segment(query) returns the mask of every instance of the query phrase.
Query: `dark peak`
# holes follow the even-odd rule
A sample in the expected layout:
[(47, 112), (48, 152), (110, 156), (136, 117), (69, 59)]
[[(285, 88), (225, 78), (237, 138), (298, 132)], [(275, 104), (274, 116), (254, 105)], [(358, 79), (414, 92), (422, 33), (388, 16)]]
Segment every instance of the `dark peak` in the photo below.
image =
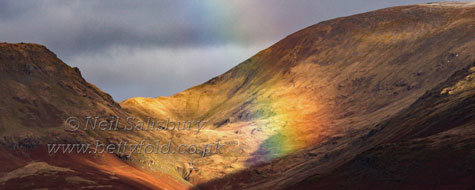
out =
[[(68, 88), (83, 91), (93, 90), (90, 94), (97, 94), (103, 98), (111, 104), (118, 105), (113, 101), (111, 96), (101, 91), (101, 90), (85, 81), (78, 68), (67, 65), (48, 49), (45, 46), (33, 43), (0, 43), (0, 75), (17, 80), (27, 80), (34, 79), (37, 81), (59, 83)], [(65, 81), (71, 84), (64, 85)], [(77, 92), (80, 94), (83, 92)]]
[(51, 51), (42, 45), (31, 43), (0, 43), (0, 72), (7, 74), (13, 74), (41, 76), (46, 76), (51, 77), (58, 76), (59, 73), (63, 73), (59, 75), (79, 75), (78, 69), (74, 69), (64, 63)]
[(39, 44), (33, 43), (22, 43), (24, 42), (18, 43), (9, 43), (3, 42), (1, 43), (0, 44), (0, 49), (1, 51), (10, 50), (16, 51), (33, 52), (45, 52), (53, 54), (55, 54), (49, 50), (44, 46)]
[(2, 47), (6, 46), (15, 47), (46, 47), (42, 45), (41, 44), (33, 43), (26, 43), (24, 42), (16, 43), (0, 42), (0, 46)]

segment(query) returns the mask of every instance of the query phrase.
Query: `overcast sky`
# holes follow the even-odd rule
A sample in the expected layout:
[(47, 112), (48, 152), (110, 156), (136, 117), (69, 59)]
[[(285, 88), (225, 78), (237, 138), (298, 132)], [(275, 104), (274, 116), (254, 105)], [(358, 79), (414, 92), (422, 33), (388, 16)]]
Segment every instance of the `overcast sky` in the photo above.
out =
[(328, 19), (355, 14), (392, 6), (431, 2), (418, 0), (312, 0), (202, 0), (198, 0), (126, 1), (99, 0), (95, 1), (63, 1), (43, 0), (10, 1), (0, 0), (0, 41), (11, 42), (32, 42), (45, 45), (68, 64), (79, 68), (86, 79), (112, 95), (116, 101), (138, 96), (147, 97), (168, 96), (204, 82), (224, 72), (295, 31)]

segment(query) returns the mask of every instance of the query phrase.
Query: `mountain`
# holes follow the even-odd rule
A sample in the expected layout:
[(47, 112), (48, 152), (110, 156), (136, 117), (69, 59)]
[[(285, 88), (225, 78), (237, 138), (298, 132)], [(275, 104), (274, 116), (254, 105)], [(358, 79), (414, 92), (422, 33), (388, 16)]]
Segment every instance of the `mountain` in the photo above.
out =
[[(83, 79), (78, 69), (69, 67), (43, 46), (34, 44), (0, 44), (0, 143), (2, 168), (0, 172), (0, 185), (1, 189), (68, 188), (122, 189), (277, 189), (317, 189), (446, 188), (470, 189), (474, 187), (474, 168), (475, 84), (475, 3), (461, 3), (449, 2), (394, 7), (322, 22), (292, 34), (221, 75), (201, 84), (169, 97), (146, 98), (142, 97), (128, 99), (118, 104), (107, 94)], [(49, 152), (49, 143), (100, 143), (108, 144), (158, 142), (170, 142), (170, 149), (177, 150), (184, 144), (188, 148), (186, 152), (156, 153), (114, 151), (102, 154), (53, 154)], [(101, 117), (112, 123), (114, 115), (122, 120), (133, 116), (133, 126), (144, 128), (151, 121), (175, 122), (174, 127), (152, 130), (105, 130), (73, 130), (67, 120), (72, 116), (79, 118), (79, 123), (87, 123), (87, 117)], [(202, 148), (215, 147), (213, 154), (189, 150), (192, 145)], [(180, 125), (192, 121), (202, 123), (189, 127), (179, 131)], [(218, 152), (217, 143), (222, 145)]]
[[(387, 146), (385, 157), (373, 159), (391, 159), (393, 150), (386, 143), (392, 143), (407, 156), (415, 157), (421, 152), (435, 163), (445, 163), (434, 154), (448, 146), (455, 146), (457, 141), (440, 142), (440, 148), (429, 149), (424, 145), (418, 146), (421, 150), (411, 148), (406, 144), (420, 138), (428, 138), (445, 132), (473, 128), (473, 98), (473, 80), (468, 80), (462, 98), (450, 94), (448, 98), (432, 97), (427, 93), (440, 94), (441, 86), (448, 88), (455, 82), (469, 76), (462, 73), (472, 67), (475, 60), (475, 35), (474, 19), (475, 9), (473, 3), (434, 3), (390, 8), (327, 21), (309, 27), (288, 36), (271, 47), (260, 52), (229, 71), (203, 84), (184, 91), (170, 97), (146, 98), (134, 98), (121, 102), (121, 106), (130, 113), (140, 117), (173, 118), (180, 120), (205, 120), (209, 123), (205, 131), (198, 136), (211, 142), (219, 139), (229, 143), (224, 154), (195, 159), (194, 169), (190, 176), (191, 182), (208, 181), (196, 187), (206, 189), (260, 189), (293, 187), (299, 183), (315, 182), (314, 186), (320, 187), (320, 182), (313, 180), (317, 176), (325, 174), (333, 176), (331, 172), (356, 159), (364, 158), (366, 154), (372, 155), (371, 150)], [(361, 171), (351, 164), (334, 182), (349, 179), (359, 179)], [(381, 160), (376, 163), (393, 164), (393, 169), (397, 170), (399, 166), (389, 160)], [(454, 155), (468, 153), (469, 149), (465, 148), (455, 152), (448, 152)], [(416, 187), (436, 185), (422, 180)], [(193, 135), (181, 134), (185, 140), (193, 142)], [(368, 173), (366, 178), (373, 181), (378, 174)], [(470, 139), (469, 134), (461, 133), (462, 138)], [(378, 172), (385, 173), (384, 167), (380, 166)], [(441, 169), (440, 174), (452, 175)], [(346, 173), (350, 169), (357, 173)], [(468, 148), (474, 142), (468, 141)], [(427, 168), (433, 165), (420, 166)], [(350, 178), (343, 174), (354, 176)]]
[[(70, 67), (64, 63), (53, 53), (41, 45), (24, 43), (18, 44), (0, 43), (0, 148), (2, 152), (0, 159), (2, 166), (0, 172), (0, 189), (27, 189), (44, 188), (61, 189), (85, 187), (99, 189), (158, 189), (156, 188), (184, 189), (187, 185), (166, 175), (144, 171), (124, 161), (119, 154), (115, 155), (109, 154), (49, 154), (47, 143), (93, 143), (99, 140), (104, 143), (116, 143), (121, 139), (134, 142), (132, 135), (120, 131), (102, 130), (72, 130), (65, 125), (65, 120), (71, 116), (77, 117), (84, 124), (87, 116), (110, 116), (127, 117), (127, 113), (122, 110), (119, 104), (113, 101), (112, 97), (86, 81), (82, 77), (79, 69)], [(154, 176), (164, 176), (157, 180)]]
[[(474, 61), (475, 34), (474, 19), (475, 10), (473, 3), (429, 4), (397, 7), (326, 21), (309, 27), (290, 35), (267, 49), (260, 52), (229, 71), (201, 85), (189, 89), (170, 97), (146, 98), (133, 98), (120, 103), (124, 109), (138, 116), (150, 116), (160, 118), (171, 117), (181, 120), (206, 119), (210, 125), (201, 136), (211, 141), (221, 139), (229, 143), (227, 154), (197, 159), (196, 169), (191, 175), (191, 179), (208, 179), (224, 178), (204, 187), (215, 185), (220, 190), (224, 184), (231, 188), (249, 188), (262, 189), (289, 186), (315, 175), (332, 171), (367, 150), (394, 139), (408, 139), (433, 135), (453, 128), (470, 125), (473, 120), (469, 106), (458, 112), (444, 111), (442, 107), (433, 109), (446, 118), (435, 119), (419, 112), (404, 116), (400, 114), (415, 110), (428, 110), (428, 107), (412, 105), (418, 102), (430, 101), (424, 98), (428, 92), (443, 84), (459, 71), (469, 69)], [(463, 115), (468, 114), (463, 122), (445, 126), (450, 121)], [(384, 124), (387, 131), (384, 135), (377, 135)], [(468, 100), (456, 99), (457, 104), (465, 105)], [(468, 94), (473, 96), (473, 91), (465, 90)], [(234, 173), (243, 169), (246, 171)]]

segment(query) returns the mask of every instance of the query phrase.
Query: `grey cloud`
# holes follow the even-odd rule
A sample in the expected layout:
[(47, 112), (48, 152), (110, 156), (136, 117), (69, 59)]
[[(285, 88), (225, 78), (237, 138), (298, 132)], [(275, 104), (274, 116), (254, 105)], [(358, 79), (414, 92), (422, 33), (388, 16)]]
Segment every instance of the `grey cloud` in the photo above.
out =
[(222, 72), (230, 69), (243, 59), (243, 57), (249, 57), (259, 50), (259, 46), (245, 46), (232, 44), (215, 47), (191, 48), (141, 48), (119, 47), (111, 48), (103, 52), (97, 53), (88, 53), (72, 57), (70, 62), (81, 64), (83, 72), (83, 76), (87, 79), (105, 84), (103, 89), (112, 94), (116, 100), (123, 100), (127, 98), (139, 96), (149, 96), (154, 97), (160, 95), (170, 95), (206, 81)]
[[(138, 3), (134, 1), (40, 1), (31, 0), (27, 1), (1, 1), (0, 12), (2, 28), (0, 35), (8, 41), (31, 41), (45, 44), (57, 52), (68, 56), (80, 51), (94, 51), (116, 45), (143, 46), (168, 46), (173, 47), (215, 45), (223, 43), (239, 43), (248, 44), (275, 41), (297, 30), (326, 19), (353, 14), (394, 5), (420, 3), (425, 1), (400, 1), (396, 2), (386, 1), (332, 1), (328, 0), (314, 1), (284, 1), (280, 0), (244, 1), (240, 0), (228, 1), (147, 1)], [(221, 6), (209, 7), (214, 3)]]
[[(67, 63), (80, 68), (86, 79), (109, 92), (118, 100), (134, 96), (156, 96), (169, 95), (207, 80), (221, 73), (286, 36), (298, 30), (325, 20), (392, 6), (430, 2), (419, 0), (404, 0), (400, 1), (380, 0), (298, 0), (294, 1), (282, 0), (225, 0), (147, 1), (117, 1), (113, 0), (81, 1), (37, 0), (13, 1), (0, 0), (0, 41), (15, 42), (31, 42), (44, 44)], [(192, 68), (199, 68), (202, 72), (188, 72)], [(159, 70), (157, 75), (149, 73), (150, 70)], [(132, 74), (132, 64), (136, 74)], [(148, 56), (154, 59), (143, 59)]]

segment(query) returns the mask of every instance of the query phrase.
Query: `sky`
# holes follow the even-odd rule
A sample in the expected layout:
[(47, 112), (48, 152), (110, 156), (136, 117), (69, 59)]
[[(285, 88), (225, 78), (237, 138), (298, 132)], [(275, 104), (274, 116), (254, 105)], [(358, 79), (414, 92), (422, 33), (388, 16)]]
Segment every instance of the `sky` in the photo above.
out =
[(35, 0), (15, 1), (0, 0), (0, 42), (18, 43), (23, 42), (38, 43), (44, 45), (70, 66), (78, 67), (85, 79), (110, 94), (118, 102), (133, 97), (148, 97), (169, 96), (206, 81), (225, 72), (243, 61), (292, 33), (311, 25), (330, 19), (388, 7), (431, 2), (418, 0), (295, 0), (205, 0), (119, 1), (107, 0), (85, 1)]

